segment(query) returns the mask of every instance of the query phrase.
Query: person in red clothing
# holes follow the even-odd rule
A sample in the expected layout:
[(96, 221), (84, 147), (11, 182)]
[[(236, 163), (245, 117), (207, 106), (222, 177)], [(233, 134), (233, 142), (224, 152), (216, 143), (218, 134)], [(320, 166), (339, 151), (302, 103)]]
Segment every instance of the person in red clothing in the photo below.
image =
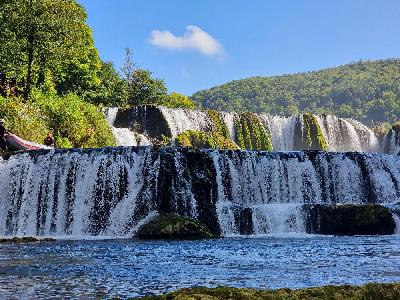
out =
[(2, 119), (0, 119), (0, 149), (7, 151), (7, 148), (6, 137), (9, 133), (8, 132), (4, 126), (5, 121)]
[(50, 132), (49, 132), (44, 140), (44, 145), (48, 146), (49, 147), (54, 147), (54, 139), (51, 134)]

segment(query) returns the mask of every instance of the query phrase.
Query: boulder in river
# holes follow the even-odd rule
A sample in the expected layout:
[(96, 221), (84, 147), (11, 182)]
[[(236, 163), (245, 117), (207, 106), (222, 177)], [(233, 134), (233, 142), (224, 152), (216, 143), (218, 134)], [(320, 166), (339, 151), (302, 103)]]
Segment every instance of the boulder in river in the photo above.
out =
[(207, 239), (213, 238), (215, 237), (204, 224), (198, 221), (191, 218), (181, 216), (173, 215), (161, 215), (140, 227), (135, 237), (148, 240), (154, 239), (156, 240), (160, 239), (173, 240), (184, 240)]

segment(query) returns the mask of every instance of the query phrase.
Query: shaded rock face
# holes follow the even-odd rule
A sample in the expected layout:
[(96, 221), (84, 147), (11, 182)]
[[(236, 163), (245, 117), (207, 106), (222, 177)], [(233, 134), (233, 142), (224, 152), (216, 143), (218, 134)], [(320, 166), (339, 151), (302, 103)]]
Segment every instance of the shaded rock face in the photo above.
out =
[(162, 111), (155, 106), (147, 105), (149, 106), (137, 106), (133, 109), (121, 110), (118, 111), (114, 124), (115, 127), (122, 128), (130, 128), (134, 131), (138, 133), (145, 133), (150, 139), (155, 140), (159, 140), (162, 136), (171, 137), (172, 134), (167, 121), (163, 116)]
[(140, 239), (177, 239), (182, 240), (205, 239), (213, 238), (214, 236), (205, 225), (200, 222), (196, 220), (191, 218), (173, 215), (163, 215), (153, 219), (139, 228), (135, 236)]
[(308, 208), (308, 215), (306, 223), (307, 233), (333, 235), (364, 235), (393, 234), (396, 226), (391, 213), (388, 208), (383, 207), (379, 205), (364, 205), (360, 206), (352, 205), (344, 205), (336, 206), (332, 205), (328, 206), (319, 205), (315, 205)]
[(325, 221), (315, 224), (319, 210), (309, 212), (303, 207), (313, 205), (329, 206), (341, 203), (357, 205), (378, 204), (397, 210), (400, 202), (400, 158), (390, 155), (351, 153), (331, 153), (315, 151), (293, 152), (274, 152), (219, 150), (199, 150), (171, 147), (158, 148), (146, 147), (118, 147), (98, 149), (47, 150), (16, 155), (0, 162), (0, 235), (17, 236), (99, 236), (132, 237), (141, 225), (159, 214), (171, 214), (189, 217), (201, 221), (213, 234), (227, 236), (233, 235), (323, 232), (320, 228)]
[(239, 231), (241, 235), (250, 235), (254, 233), (252, 215), (252, 210), (249, 208), (245, 208), (240, 212), (239, 219)]

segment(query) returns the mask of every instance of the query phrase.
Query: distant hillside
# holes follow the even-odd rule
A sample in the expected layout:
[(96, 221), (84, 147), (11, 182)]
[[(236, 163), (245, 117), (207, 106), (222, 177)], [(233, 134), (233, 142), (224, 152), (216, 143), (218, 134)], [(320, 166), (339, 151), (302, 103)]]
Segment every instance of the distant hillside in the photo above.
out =
[(320, 114), (326, 113), (333, 114), (343, 117), (351, 117), (366, 122), (379, 122), (386, 121), (393, 122), (400, 119), (400, 58), (376, 61), (363, 61), (319, 71), (289, 75), (266, 77), (255, 77), (234, 81), (206, 90), (197, 92), (191, 97), (199, 107), (229, 111), (248, 111), (287, 115), (308, 112)]

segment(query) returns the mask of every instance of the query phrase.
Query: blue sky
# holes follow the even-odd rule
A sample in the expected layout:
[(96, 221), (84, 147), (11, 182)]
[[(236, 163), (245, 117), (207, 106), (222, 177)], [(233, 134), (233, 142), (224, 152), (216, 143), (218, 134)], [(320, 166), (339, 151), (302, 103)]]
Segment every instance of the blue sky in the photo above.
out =
[(137, 66), (153, 71), (156, 77), (164, 79), (170, 92), (174, 91), (190, 95), (194, 92), (233, 80), (259, 75), (263, 76), (284, 74), (314, 70), (343, 64), (359, 60), (400, 57), (400, 0), (336, 0), (332, 1), (310, 0), (242, 0), (149, 0), (145, 1), (131, 0), (79, 0), (88, 11), (90, 25), (94, 32), (95, 42), (102, 59), (114, 62), (117, 69), (122, 66), (124, 55), (124, 48), (132, 48)]

